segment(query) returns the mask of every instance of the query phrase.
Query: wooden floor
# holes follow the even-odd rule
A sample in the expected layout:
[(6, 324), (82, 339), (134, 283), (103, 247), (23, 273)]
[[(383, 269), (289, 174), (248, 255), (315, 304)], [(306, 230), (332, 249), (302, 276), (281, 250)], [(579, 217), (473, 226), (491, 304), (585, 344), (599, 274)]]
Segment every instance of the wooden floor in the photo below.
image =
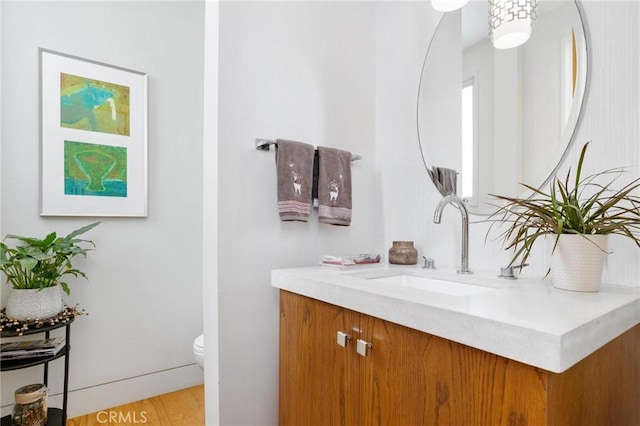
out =
[(158, 426), (199, 426), (205, 424), (204, 409), (204, 385), (200, 385), (131, 403), (74, 418), (67, 421), (67, 426), (141, 425)]

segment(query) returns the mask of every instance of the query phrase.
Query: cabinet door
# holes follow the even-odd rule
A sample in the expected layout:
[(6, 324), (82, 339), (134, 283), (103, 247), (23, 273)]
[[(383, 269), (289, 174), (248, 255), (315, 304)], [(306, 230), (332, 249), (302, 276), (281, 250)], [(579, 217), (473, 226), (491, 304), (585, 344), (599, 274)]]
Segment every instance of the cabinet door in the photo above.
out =
[(362, 328), (373, 347), (368, 356), (362, 360), (361, 375), (364, 387), (360, 425), (495, 425), (545, 424), (546, 383), (544, 374), (538, 369), (463, 345), (376, 318), (362, 315)]
[(361, 316), (364, 337), (372, 346), (367, 356), (361, 358), (361, 377), (363, 381), (363, 397), (360, 416), (361, 420), (360, 425), (427, 425), (428, 408), (427, 399), (436, 397), (426, 393), (428, 375), (422, 361), (427, 355), (430, 339), (423, 333), (366, 315)]
[[(357, 336), (359, 315), (346, 309), (284, 291), (280, 291), (280, 325), (279, 422), (280, 426), (321, 425), (358, 425), (356, 408), (359, 404), (359, 392), (355, 391), (358, 378), (358, 360), (354, 347)], [(353, 335), (344, 348), (337, 344), (337, 331), (342, 331)]]

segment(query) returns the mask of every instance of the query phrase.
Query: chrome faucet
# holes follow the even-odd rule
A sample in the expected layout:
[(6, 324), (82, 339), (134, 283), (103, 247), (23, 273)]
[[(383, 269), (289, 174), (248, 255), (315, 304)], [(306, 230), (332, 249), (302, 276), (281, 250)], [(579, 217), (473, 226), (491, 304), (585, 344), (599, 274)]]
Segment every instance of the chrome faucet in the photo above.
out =
[(437, 204), (434, 214), (434, 223), (439, 224), (441, 221), (442, 212), (447, 204), (454, 204), (460, 211), (462, 218), (462, 235), (461, 258), (461, 268), (456, 272), (462, 274), (474, 274), (468, 267), (468, 235), (469, 215), (464, 201), (459, 197), (455, 195), (447, 195)]
[(500, 269), (500, 273), (497, 278), (513, 280), (517, 279), (517, 277), (515, 273), (515, 269), (518, 269), (519, 272), (521, 272), (523, 267), (530, 265), (527, 263), (515, 266), (511, 266), (501, 267)]

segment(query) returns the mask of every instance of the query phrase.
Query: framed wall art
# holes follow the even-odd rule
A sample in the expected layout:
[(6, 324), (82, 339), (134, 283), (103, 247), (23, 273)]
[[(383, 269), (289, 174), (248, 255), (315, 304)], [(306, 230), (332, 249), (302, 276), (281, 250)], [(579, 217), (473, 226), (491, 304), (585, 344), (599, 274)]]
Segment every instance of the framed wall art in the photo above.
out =
[(147, 74), (40, 48), (40, 62), (41, 216), (114, 216), (147, 217)]

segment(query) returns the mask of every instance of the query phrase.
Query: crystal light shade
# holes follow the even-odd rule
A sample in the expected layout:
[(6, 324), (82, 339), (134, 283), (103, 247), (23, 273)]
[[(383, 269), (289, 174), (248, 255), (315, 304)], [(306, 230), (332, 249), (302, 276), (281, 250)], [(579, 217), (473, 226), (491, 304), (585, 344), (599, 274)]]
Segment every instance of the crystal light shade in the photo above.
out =
[(527, 41), (532, 33), (535, 20), (537, 16), (536, 10), (537, 4), (537, 0), (489, 0), (489, 20), (490, 38), (495, 48), (500, 49), (507, 49), (519, 46)]
[(468, 0), (431, 0), (431, 4), (434, 9), (441, 12), (448, 12), (453, 11), (462, 7), (470, 1)]

